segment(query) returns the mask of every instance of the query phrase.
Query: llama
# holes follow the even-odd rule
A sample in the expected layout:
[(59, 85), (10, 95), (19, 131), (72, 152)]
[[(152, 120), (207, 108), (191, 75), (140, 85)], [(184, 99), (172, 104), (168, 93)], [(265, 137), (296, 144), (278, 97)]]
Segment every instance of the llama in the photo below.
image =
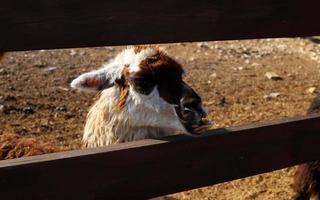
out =
[(100, 91), (100, 97), (94, 104), (89, 111), (84, 129), (83, 142), (84, 146), (89, 148), (149, 138), (158, 138), (174, 134), (177, 132), (193, 135), (199, 135), (209, 126), (205, 121), (206, 113), (202, 106), (202, 101), (199, 95), (181, 79), (184, 73), (182, 66), (177, 62), (166, 54), (161, 48), (154, 46), (136, 46), (134, 47), (129, 47), (116, 56), (112, 61), (103, 65), (100, 69), (82, 74), (71, 82), (71, 87), (76, 89), (88, 91)]
[(19, 158), (21, 157), (37, 155), (56, 152), (62, 151), (64, 149), (48, 144), (39, 142), (34, 139), (28, 138), (24, 138), (16, 134), (12, 133), (3, 133), (1, 134), (0, 135), (0, 160), (7, 159)]
[[(296, 172), (294, 179), (294, 189), (297, 194), (294, 198), (296, 200), (308, 200), (313, 196), (318, 200), (320, 200), (320, 161), (313, 161), (315, 162), (306, 163), (299, 166)], [(320, 95), (313, 100), (308, 110), (308, 114), (315, 113), (319, 113), (320, 111)]]

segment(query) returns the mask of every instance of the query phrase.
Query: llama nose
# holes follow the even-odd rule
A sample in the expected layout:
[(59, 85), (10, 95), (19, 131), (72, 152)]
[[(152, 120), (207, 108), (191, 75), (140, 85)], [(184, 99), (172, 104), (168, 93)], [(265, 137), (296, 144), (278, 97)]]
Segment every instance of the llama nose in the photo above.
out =
[(202, 118), (206, 118), (207, 117), (207, 113), (202, 106), (199, 106), (199, 108), (197, 110), (199, 114), (201, 117)]

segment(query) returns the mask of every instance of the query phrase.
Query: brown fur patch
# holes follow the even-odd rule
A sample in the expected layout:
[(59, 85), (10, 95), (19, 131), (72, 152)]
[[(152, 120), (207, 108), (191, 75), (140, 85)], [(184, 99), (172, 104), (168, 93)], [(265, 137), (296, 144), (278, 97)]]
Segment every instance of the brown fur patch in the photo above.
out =
[(164, 75), (163, 73), (167, 73), (166, 75), (173, 76), (178, 79), (180, 78), (183, 73), (183, 69), (181, 65), (171, 58), (164, 53), (157, 49), (156, 48), (157, 52), (154, 56), (147, 58), (141, 62), (139, 66), (141, 69), (142, 73), (148, 73), (152, 72), (157, 74), (155, 75)]
[(128, 66), (125, 66), (123, 71), (122, 74), (122, 80), (117, 84), (119, 88), (119, 98), (116, 106), (116, 110), (119, 112), (124, 108), (126, 101), (127, 98), (129, 93), (129, 86), (127, 81), (127, 77), (129, 76)]
[(181, 65), (161, 51), (160, 51), (158, 46), (150, 45), (140, 45), (133, 48), (136, 54), (147, 48), (152, 48), (156, 50), (156, 54), (153, 56), (147, 58), (140, 63), (139, 66), (142, 69), (138, 72), (130, 74), (128, 70), (129, 65), (125, 67), (122, 73), (122, 80), (118, 81), (117, 85), (118, 85), (120, 91), (119, 95), (119, 99), (116, 106), (116, 110), (120, 111), (124, 108), (127, 97), (129, 93), (129, 82), (133, 81), (134, 86), (134, 80), (143, 77), (147, 77), (149, 81), (153, 82), (157, 85), (160, 97), (161, 97), (169, 103), (176, 104), (179, 102), (181, 96), (182, 88), (182, 79), (183, 69)]
[(37, 155), (61, 151), (64, 150), (58, 147), (57, 147), (50, 144), (42, 143), (39, 142), (34, 139), (28, 138), (24, 138), (16, 134), (10, 133), (4, 133), (0, 135), (0, 160), (5, 159), (10, 159), (28, 156)]
[[(295, 190), (296, 194), (295, 199), (308, 199), (312, 196), (314, 195), (318, 195), (319, 200), (320, 198), (320, 161), (313, 161), (315, 162), (311, 162), (300, 165), (299, 166), (295, 174), (294, 179), (293, 189)], [(320, 113), (320, 96), (316, 96), (318, 97), (314, 98), (308, 109), (307, 114), (318, 113)]]
[(142, 70), (131, 76), (138, 78), (139, 77), (149, 77), (157, 84), (160, 96), (165, 100), (170, 103), (177, 103), (177, 100), (180, 98), (182, 86), (182, 79), (183, 69), (181, 65), (171, 58), (164, 53), (158, 50), (154, 56), (147, 58), (141, 62), (139, 66)]
[(293, 186), (294, 190), (298, 193), (297, 196), (303, 196), (307, 198), (308, 198), (313, 195), (319, 195), (320, 185), (320, 161), (314, 161), (316, 162), (312, 162), (300, 165), (297, 170), (294, 178), (294, 182)]

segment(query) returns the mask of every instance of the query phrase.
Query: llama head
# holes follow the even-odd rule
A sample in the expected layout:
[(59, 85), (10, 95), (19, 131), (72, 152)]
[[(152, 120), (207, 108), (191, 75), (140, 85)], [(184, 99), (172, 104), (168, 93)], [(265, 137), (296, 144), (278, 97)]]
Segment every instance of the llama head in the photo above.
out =
[[(116, 111), (121, 112), (122, 110), (138, 106), (146, 108), (145, 112), (152, 112), (151, 118), (145, 113), (138, 112), (130, 113), (133, 118), (141, 119), (139, 126), (155, 126), (174, 129), (192, 135), (198, 135), (206, 124), (202, 119), (207, 115), (202, 106), (202, 101), (199, 95), (189, 86), (182, 80), (184, 72), (182, 66), (157, 47), (147, 46), (137, 46), (126, 49), (119, 54), (109, 63), (103, 66), (101, 69), (82, 74), (71, 83), (71, 87), (84, 90), (99, 91), (105, 90), (111, 87), (115, 87), (119, 92), (118, 101), (116, 104)], [(139, 116), (143, 114), (144, 118)]]

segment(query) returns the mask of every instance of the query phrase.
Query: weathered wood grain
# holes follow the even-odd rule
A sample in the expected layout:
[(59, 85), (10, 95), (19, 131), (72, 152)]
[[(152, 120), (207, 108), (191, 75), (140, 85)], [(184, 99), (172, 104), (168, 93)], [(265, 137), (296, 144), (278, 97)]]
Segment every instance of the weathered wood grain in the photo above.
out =
[(145, 140), (102, 148), (65, 152), (4, 161), (0, 161), (0, 182), (1, 198), (6, 199), (44, 199), (144, 199), (232, 180), (278, 169), (313, 160), (320, 159), (320, 114), (303, 117), (250, 125), (223, 129), (211, 130), (203, 136), (198, 138), (193, 138), (185, 136), (179, 136), (169, 137), (162, 140)]
[(320, 35), (320, 19), (319, 10), (320, 0), (309, 0), (305, 1), (297, 0), (204, 0), (197, 1), (191, 0), (164, 0), (155, 2), (147, 0), (136, 0), (120, 1), (111, 0), (107, 1), (101, 0), (90, 1), (86, 0), (13, 0), (8, 1), (0, 0), (0, 51), (79, 47), (111, 45), (122, 45), (148, 43), (158, 43), (194, 41), (241, 39), (249, 38), (284, 37)]

